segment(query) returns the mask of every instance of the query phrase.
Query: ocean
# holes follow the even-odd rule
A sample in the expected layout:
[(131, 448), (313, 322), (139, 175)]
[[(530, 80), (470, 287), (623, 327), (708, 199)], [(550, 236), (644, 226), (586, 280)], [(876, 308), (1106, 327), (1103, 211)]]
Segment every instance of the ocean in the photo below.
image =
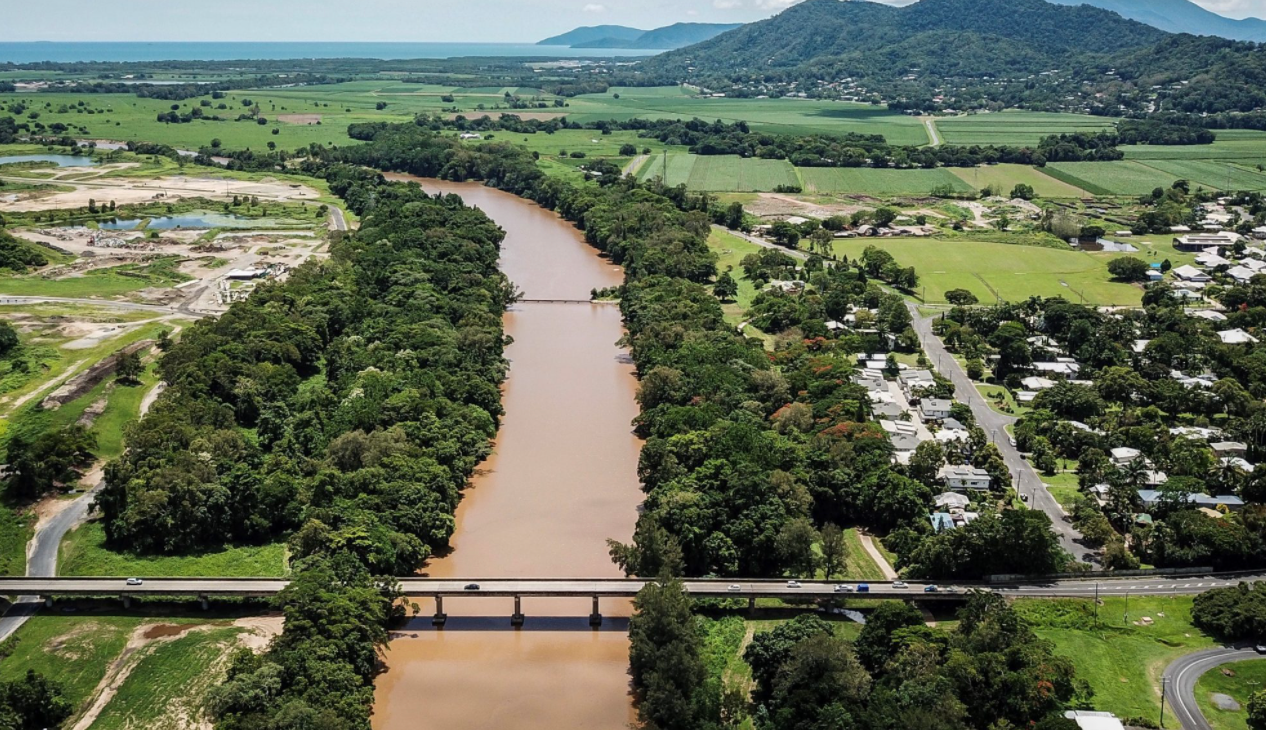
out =
[(481, 57), (607, 58), (649, 56), (664, 52), (660, 50), (616, 49), (574, 49), (566, 47), (495, 43), (402, 43), (310, 42), (273, 43), (256, 42), (0, 42), (0, 63), (71, 62), (205, 61), (364, 58), (388, 60)]

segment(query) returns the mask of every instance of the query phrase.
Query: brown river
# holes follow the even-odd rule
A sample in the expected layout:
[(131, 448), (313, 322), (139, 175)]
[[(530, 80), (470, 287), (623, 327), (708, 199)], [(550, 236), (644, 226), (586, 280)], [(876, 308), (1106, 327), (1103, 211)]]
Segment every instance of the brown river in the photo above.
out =
[[(615, 344), (624, 333), (618, 307), (606, 304), (518, 303), (504, 316), (505, 330), (514, 342), (507, 350), (510, 368), (503, 392), (505, 412), (493, 454), (481, 467), (458, 508), (451, 553), (431, 561), (423, 572), (434, 577), (616, 577), (621, 575), (607, 555), (606, 539), (629, 540), (642, 498), (635, 471), (641, 444), (631, 431), (636, 383), (627, 353)], [(523, 599), (524, 628), (510, 629), (511, 599), (446, 598), (443, 607), (449, 617), (446, 629), (431, 628), (432, 601), (420, 603), (420, 616), (394, 635), (386, 658), (387, 670), (376, 682), (375, 730), (557, 730), (561, 728), (621, 730), (636, 719), (629, 696), (627, 619), (630, 609), (627, 601), (604, 601), (602, 630), (589, 628), (590, 599)], [(623, 272), (598, 256), (569, 223), (530, 202), (478, 185), (419, 180), (428, 190), (458, 193), (506, 230), (500, 267), (528, 299), (588, 300), (592, 289), (620, 284)]]

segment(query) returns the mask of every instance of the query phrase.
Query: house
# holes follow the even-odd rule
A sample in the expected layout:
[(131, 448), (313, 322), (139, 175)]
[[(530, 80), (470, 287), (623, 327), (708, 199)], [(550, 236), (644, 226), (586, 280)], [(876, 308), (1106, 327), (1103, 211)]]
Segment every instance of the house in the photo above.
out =
[(1242, 329), (1231, 329), (1233, 330), (1221, 331), (1217, 333), (1223, 344), (1254, 344), (1258, 342), (1256, 338), (1246, 332)]
[(1192, 229), (1186, 226), (1180, 225), (1170, 227), (1169, 231), (1172, 233), (1190, 233)]
[(934, 434), (934, 439), (943, 444), (947, 444), (953, 442), (960, 442), (964, 443), (970, 440), (970, 435), (968, 431), (961, 429), (954, 429), (942, 428)]
[(1171, 435), (1208, 440), (1221, 436), (1222, 431), (1218, 429), (1189, 426), (1181, 426), (1179, 427), (1172, 427), (1168, 430)]
[(957, 430), (968, 431), (967, 427), (956, 419), (952, 418), (947, 418), (942, 420), (942, 428), (949, 430)]
[(1227, 317), (1222, 313), (1215, 310), (1205, 309), (1186, 309), (1185, 312), (1190, 316), (1212, 322), (1222, 322), (1227, 321)]
[(1158, 269), (1149, 269), (1147, 273), (1147, 278), (1149, 283), (1154, 283), (1163, 281), (1164, 276), (1162, 271)]
[(1025, 390), (1037, 392), (1055, 387), (1055, 381), (1045, 378), (1034, 376), (1030, 376), (1022, 379), (1021, 384)]
[(1219, 460), (1220, 467), (1232, 467), (1246, 474), (1251, 474), (1255, 469), (1255, 465), (1249, 462), (1245, 459), (1241, 457), (1227, 457)]
[(1113, 713), (1078, 710), (1072, 710), (1064, 712), (1064, 717), (1075, 722), (1079, 730), (1125, 730), (1122, 723)]
[(1242, 442), (1225, 441), (1210, 444), (1210, 448), (1214, 451), (1216, 456), (1220, 458), (1239, 457), (1243, 457), (1247, 454), (1248, 446)]
[(1015, 396), (1017, 403), (1024, 405), (1029, 405), (1033, 403), (1039, 393), (1029, 390), (1023, 390), (1016, 392)]
[(897, 434), (901, 433), (910, 434), (917, 434), (917, 428), (914, 423), (903, 421), (896, 421), (882, 418), (879, 422), (882, 429), (889, 434)]
[(1213, 280), (1210, 275), (1191, 265), (1184, 265), (1171, 270), (1176, 278), (1186, 281), (1191, 281), (1204, 283)]
[(952, 405), (951, 400), (941, 399), (924, 399), (920, 406), (921, 417), (926, 421), (942, 420), (949, 417)]
[(935, 497), (934, 503), (938, 508), (961, 509), (965, 509), (970, 503), (970, 498), (965, 495), (953, 492), (945, 492)]
[(1237, 283), (1242, 284), (1246, 283), (1259, 273), (1256, 271), (1245, 266), (1235, 266), (1225, 273)]
[(1192, 233), (1174, 238), (1174, 245), (1177, 250), (1192, 253), (1199, 253), (1210, 247), (1225, 248), (1231, 248), (1242, 239), (1238, 234), (1231, 232), (1208, 232), (1204, 233)]
[(894, 450), (898, 452), (913, 452), (922, 442), (916, 434), (904, 433), (896, 433), (891, 435), (890, 440), (894, 447)]
[[(1230, 512), (1240, 511), (1244, 505), (1243, 500), (1233, 495), (1227, 495), (1211, 496), (1207, 494), (1200, 493), (1186, 495), (1186, 502), (1197, 507)], [(1169, 494), (1153, 489), (1140, 489), (1138, 493), (1139, 498), (1147, 509), (1152, 509), (1167, 498), (1172, 499), (1177, 498), (1177, 494)]]
[(463, 133), (459, 136), (461, 140), (478, 140), (483, 139), (481, 135), (477, 133), (467, 132), (468, 133)]
[(948, 513), (931, 513), (929, 516), (934, 532), (935, 533), (956, 529), (953, 519)]
[(971, 490), (989, 490), (991, 483), (991, 478), (985, 470), (968, 466), (952, 465), (943, 466), (938, 475), (945, 482), (947, 489), (952, 490), (966, 489)]
[(1118, 466), (1123, 466), (1132, 462), (1141, 456), (1141, 452), (1136, 449), (1128, 447), (1119, 447), (1111, 449), (1110, 454), (1113, 463)]
[(1053, 362), (1035, 362), (1032, 366), (1036, 372), (1067, 377), (1074, 377), (1080, 370), (1080, 366), (1076, 361), (1071, 358), (1059, 358)]
[[(1204, 298), (1198, 291), (1194, 291), (1189, 288), (1175, 288), (1170, 294), (1172, 298), (1188, 301), (1199, 301)], [(1192, 288), (1203, 288), (1203, 283), (1189, 282), (1188, 286)]]
[(804, 290), (805, 286), (805, 282), (798, 280), (790, 280), (786, 281), (780, 280), (774, 280), (769, 283), (768, 288), (772, 290), (777, 290), (786, 293), (798, 293)]
[(1221, 256), (1213, 248), (1212, 252), (1206, 252), (1199, 255), (1195, 258), (1195, 263), (1200, 266), (1207, 268), (1229, 267), (1233, 265), (1233, 262)]
[(1145, 350), (1148, 344), (1150, 344), (1151, 340), (1138, 339), (1133, 341), (1131, 348), (1132, 351), (1137, 354), (1142, 354)]
[(894, 402), (889, 401), (885, 402), (873, 403), (871, 409), (874, 416), (878, 418), (881, 417), (890, 419), (899, 418), (904, 412), (901, 407)]
[(1259, 240), (1266, 239), (1266, 226), (1261, 226), (1253, 229), (1252, 232), (1253, 237)]
[(901, 372), (898, 379), (907, 397), (913, 397), (915, 391), (927, 388), (931, 388), (935, 386), (935, 379), (930, 371), (917, 369), (915, 370), (908, 370)]

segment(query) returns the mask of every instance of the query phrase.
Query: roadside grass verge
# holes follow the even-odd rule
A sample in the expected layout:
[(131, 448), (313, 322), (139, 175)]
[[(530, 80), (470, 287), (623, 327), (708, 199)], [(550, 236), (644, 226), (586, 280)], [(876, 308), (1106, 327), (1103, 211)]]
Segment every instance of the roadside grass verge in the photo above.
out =
[[(1250, 695), (1266, 687), (1266, 658), (1238, 662), (1208, 671), (1198, 681), (1195, 688), (1195, 697), (1198, 706), (1214, 730), (1248, 730), (1247, 717), (1247, 706)], [(1237, 710), (1224, 710), (1217, 707), (1211, 698), (1214, 693), (1224, 694), (1234, 699), (1241, 707)], [(1225, 669), (1233, 673), (1230, 677), (1220, 670)]]
[(89, 521), (66, 535), (60, 547), (58, 565), (60, 574), (66, 576), (153, 577), (283, 577), (286, 573), (287, 556), (284, 543), (277, 542), (259, 546), (227, 547), (197, 555), (157, 556), (139, 555), (111, 550), (106, 546), (104, 529), (99, 521)]
[[(1093, 706), (1099, 710), (1112, 712), (1122, 718), (1135, 717), (1158, 718), (1160, 706), (1160, 677), (1165, 667), (1180, 656), (1216, 645), (1215, 641), (1198, 630), (1191, 623), (1192, 597), (1105, 597), (1096, 621), (1093, 599), (1020, 599), (1014, 605), (1021, 616), (1032, 625), (1039, 637), (1052, 642), (1057, 652), (1073, 661), (1078, 678), (1086, 680), (1094, 691)], [(1152, 625), (1142, 625), (1139, 620), (1149, 616)], [(1177, 727), (1172, 718), (1166, 727)]]

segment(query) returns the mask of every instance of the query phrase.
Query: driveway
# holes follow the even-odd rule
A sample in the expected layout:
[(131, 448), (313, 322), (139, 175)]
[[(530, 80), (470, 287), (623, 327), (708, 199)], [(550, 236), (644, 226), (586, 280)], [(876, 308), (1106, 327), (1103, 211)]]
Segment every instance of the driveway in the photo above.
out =
[(1098, 563), (1098, 555), (1080, 544), (1082, 537), (1072, 526), (1065, 512), (1047, 490), (1039, 475), (1011, 443), (1006, 427), (1015, 423), (1016, 419), (993, 410), (963, 369), (932, 331), (933, 318), (921, 316), (914, 304), (907, 303), (913, 319), (913, 327), (933, 367), (953, 382), (956, 399), (970, 407), (977, 422), (991, 441), (997, 445), (1008, 468), (1016, 478), (1016, 488), (1019, 493), (1028, 497), (1029, 507), (1046, 512), (1063, 548), (1078, 559), (1093, 563)]

